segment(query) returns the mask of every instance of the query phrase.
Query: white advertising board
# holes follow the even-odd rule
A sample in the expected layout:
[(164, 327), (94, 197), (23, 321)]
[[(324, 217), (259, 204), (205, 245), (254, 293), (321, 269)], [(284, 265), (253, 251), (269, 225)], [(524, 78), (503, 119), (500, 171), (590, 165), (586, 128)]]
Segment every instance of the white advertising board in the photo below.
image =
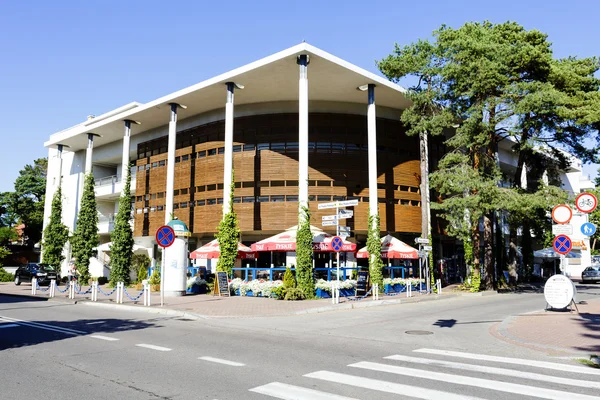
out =
[(549, 306), (556, 309), (561, 309), (565, 308), (570, 304), (574, 297), (574, 286), (572, 281), (564, 275), (554, 275), (548, 279), (544, 287), (544, 296)]

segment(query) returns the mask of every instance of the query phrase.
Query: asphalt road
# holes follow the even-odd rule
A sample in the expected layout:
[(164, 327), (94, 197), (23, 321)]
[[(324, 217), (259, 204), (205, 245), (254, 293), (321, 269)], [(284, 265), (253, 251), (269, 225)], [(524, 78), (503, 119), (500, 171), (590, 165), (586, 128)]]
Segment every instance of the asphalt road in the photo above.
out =
[[(0, 398), (5, 399), (221, 399), (371, 399), (414, 398), (450, 400), (454, 398), (513, 399), (553, 398), (558, 399), (593, 399), (600, 394), (600, 369), (592, 369), (568, 360), (551, 359), (543, 354), (500, 341), (489, 334), (490, 326), (511, 315), (538, 310), (545, 306), (543, 295), (532, 293), (479, 297), (458, 297), (444, 300), (306, 315), (260, 318), (217, 318), (195, 321), (177, 317), (156, 317), (151, 314), (0, 296)], [(578, 301), (600, 295), (600, 289), (579, 295)]]

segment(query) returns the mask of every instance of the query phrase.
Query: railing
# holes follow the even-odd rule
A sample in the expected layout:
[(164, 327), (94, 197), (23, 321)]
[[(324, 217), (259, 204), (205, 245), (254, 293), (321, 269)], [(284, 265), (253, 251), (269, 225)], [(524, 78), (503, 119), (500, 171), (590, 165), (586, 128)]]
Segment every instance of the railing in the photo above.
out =
[(114, 223), (115, 215), (114, 213), (111, 213), (107, 215), (99, 215), (98, 220), (99, 223)]
[[(95, 182), (95, 186), (98, 187), (102, 186), (111, 185), (121, 182), (121, 176), (119, 175), (110, 175), (112, 176), (107, 176), (96, 180)], [(136, 173), (137, 172), (132, 169), (131, 178), (133, 181), (136, 177)]]
[[(283, 279), (283, 274), (285, 273), (286, 267), (263, 268), (255, 267), (250, 267), (246, 268), (232, 268), (232, 278), (238, 277), (247, 281), (257, 279), (268, 279), (270, 281), (274, 280), (279, 280)], [(326, 275), (327, 281), (336, 280), (337, 268), (333, 267), (334, 268), (313, 268), (315, 278), (324, 280)], [(400, 270), (401, 276), (404, 279), (406, 267), (400, 266), (383, 267), (384, 276), (387, 271), (390, 278), (394, 278), (398, 270)], [(352, 276), (352, 271), (358, 271), (360, 267), (340, 267), (340, 280), (350, 279)], [(294, 272), (297, 268), (289, 268)], [(239, 274), (235, 273), (239, 270)]]

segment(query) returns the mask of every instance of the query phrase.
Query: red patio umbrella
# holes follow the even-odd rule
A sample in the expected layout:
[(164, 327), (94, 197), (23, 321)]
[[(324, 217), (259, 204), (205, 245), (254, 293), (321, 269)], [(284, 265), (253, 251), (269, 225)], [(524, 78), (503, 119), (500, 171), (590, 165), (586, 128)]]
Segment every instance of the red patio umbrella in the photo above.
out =
[[(265, 251), (296, 251), (296, 240), (297, 226), (295, 226), (285, 230), (285, 231), (260, 241), (251, 245), (251, 250), (260, 252)], [(311, 227), (311, 231), (313, 235), (313, 250), (319, 252), (329, 252), (333, 251), (331, 244), (332, 239), (334, 236), (312, 226)], [(344, 239), (341, 252), (352, 252), (356, 251), (356, 244), (345, 240)]]
[[(381, 258), (400, 259), (418, 259), (418, 251), (414, 248), (399, 240), (390, 235), (387, 235), (381, 239)], [(369, 254), (366, 246), (357, 252), (356, 257), (359, 258), (368, 258)]]
[[(220, 249), (218, 239), (214, 239), (214, 240), (204, 245), (190, 253), (190, 258), (195, 259), (212, 259), (219, 258), (220, 254)], [(252, 250), (252, 249), (238, 242), (238, 258), (250, 259), (254, 259), (256, 255)]]

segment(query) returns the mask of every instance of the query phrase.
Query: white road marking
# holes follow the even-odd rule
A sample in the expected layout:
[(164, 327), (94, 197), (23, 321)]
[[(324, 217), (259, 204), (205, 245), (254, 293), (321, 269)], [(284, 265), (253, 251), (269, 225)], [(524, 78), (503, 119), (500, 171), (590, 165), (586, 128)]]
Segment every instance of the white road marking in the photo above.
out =
[(506, 382), (501, 382), (467, 376), (456, 375), (416, 369), (370, 362), (358, 362), (347, 366), (382, 372), (384, 372), (416, 378), (420, 378), (460, 385), (483, 388), (503, 392), (517, 394), (523, 396), (529, 396), (557, 400), (598, 400), (598, 396), (592, 396), (561, 391)]
[(527, 372), (510, 369), (491, 367), (486, 366), (446, 361), (419, 358), (400, 355), (394, 355), (383, 358), (387, 359), (427, 365), (437, 366), (481, 373), (487, 373), (521, 378), (574, 386), (594, 388), (600, 389), (600, 382), (596, 382), (588, 380), (579, 380), (573, 379)]
[(86, 332), (72, 329), (45, 324), (40, 323), (36, 322), (28, 321), (2, 316), (0, 316), (3, 320), (13, 322), (22, 325), (42, 329), (63, 333), (67, 334), (74, 335), (86, 334)]
[(202, 356), (204, 357), (200, 357), (197, 359), (201, 360), (218, 363), (233, 366), (242, 367), (240, 366), (245, 366), (245, 364), (237, 362), (221, 359), (208, 356)]
[(579, 366), (574, 366), (566, 364), (554, 363), (549, 362), (505, 357), (451, 351), (424, 348), (415, 350), (413, 352), (448, 356), (476, 360), (487, 361), (530, 366), (555, 370), (563, 372), (574, 372), (595, 375), (600, 375), (600, 370)]
[(111, 341), (117, 341), (121, 339), (116, 338), (99, 335), (92, 335), (89, 337), (102, 340)]
[(0, 328), (8, 328), (17, 327), (20, 325), (16, 324), (4, 323), (6, 324), (0, 324)]
[(324, 392), (278, 382), (274, 382), (248, 390), (250, 391), (270, 396), (276, 398), (286, 400), (358, 400), (356, 399)]
[(357, 376), (350, 375), (327, 371), (318, 371), (304, 375), (305, 377), (323, 380), (336, 383), (368, 389), (382, 392), (402, 395), (408, 397), (429, 400), (483, 400), (480, 398), (463, 395), (455, 394), (447, 392), (390, 382)]
[(134, 346), (151, 349), (159, 351), (171, 351), (172, 349), (164, 347), (157, 346), (148, 344), (137, 344)]

